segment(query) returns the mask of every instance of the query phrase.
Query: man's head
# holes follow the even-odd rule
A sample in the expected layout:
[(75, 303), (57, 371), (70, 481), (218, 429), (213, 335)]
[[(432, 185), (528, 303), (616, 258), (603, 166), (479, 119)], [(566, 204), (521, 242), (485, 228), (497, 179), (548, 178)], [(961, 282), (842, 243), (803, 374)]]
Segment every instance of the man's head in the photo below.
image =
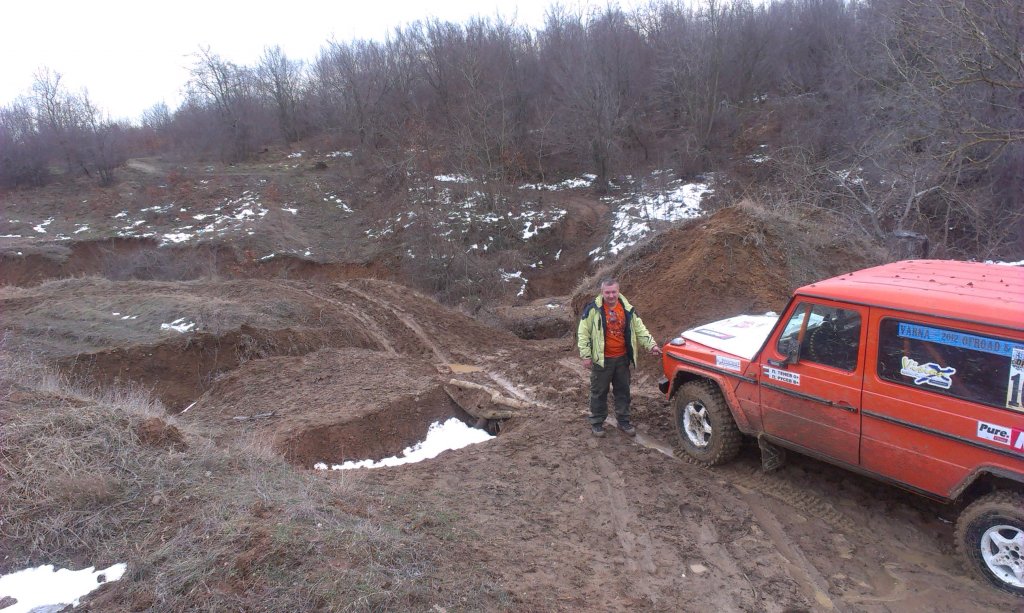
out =
[(601, 281), (601, 292), (604, 304), (611, 306), (615, 306), (617, 304), (619, 296), (619, 285), (617, 280), (613, 278), (606, 278)]

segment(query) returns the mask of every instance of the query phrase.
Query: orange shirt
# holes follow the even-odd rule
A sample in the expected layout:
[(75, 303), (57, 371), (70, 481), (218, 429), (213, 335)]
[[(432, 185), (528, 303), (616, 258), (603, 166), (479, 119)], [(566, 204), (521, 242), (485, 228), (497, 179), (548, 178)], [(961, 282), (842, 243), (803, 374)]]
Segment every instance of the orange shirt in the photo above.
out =
[(604, 315), (606, 325), (604, 355), (607, 358), (614, 358), (623, 356), (627, 354), (627, 350), (625, 334), (626, 315), (621, 301), (617, 301), (615, 308), (611, 308), (606, 304), (603, 305)]

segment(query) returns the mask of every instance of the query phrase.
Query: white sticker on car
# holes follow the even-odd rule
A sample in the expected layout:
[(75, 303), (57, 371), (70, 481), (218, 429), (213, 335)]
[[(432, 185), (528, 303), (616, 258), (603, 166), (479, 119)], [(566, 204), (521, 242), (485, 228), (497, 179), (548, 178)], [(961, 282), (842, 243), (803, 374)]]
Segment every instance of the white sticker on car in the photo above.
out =
[(1012, 431), (1008, 427), (981, 421), (977, 421), (977, 430), (976, 437), (1006, 445), (1010, 444)]
[(990, 441), (1013, 448), (1016, 452), (1024, 453), (1024, 430), (981, 421), (978, 421), (976, 434), (977, 438)]
[(902, 367), (899, 374), (913, 378), (914, 385), (928, 385), (945, 389), (950, 389), (952, 382), (952, 377), (956, 372), (956, 367), (942, 366), (934, 362), (920, 363), (909, 357), (903, 356), (901, 362)]
[(724, 356), (716, 355), (716, 366), (725, 369), (739, 372), (741, 369), (741, 363), (739, 359)]
[(764, 369), (766, 376), (770, 379), (800, 387), (800, 376), (798, 373), (794, 373), (766, 366)]
[(1014, 347), (1012, 351), (1007, 393), (1006, 407), (1017, 410), (1024, 410), (1024, 371), (1024, 348), (1020, 347)]

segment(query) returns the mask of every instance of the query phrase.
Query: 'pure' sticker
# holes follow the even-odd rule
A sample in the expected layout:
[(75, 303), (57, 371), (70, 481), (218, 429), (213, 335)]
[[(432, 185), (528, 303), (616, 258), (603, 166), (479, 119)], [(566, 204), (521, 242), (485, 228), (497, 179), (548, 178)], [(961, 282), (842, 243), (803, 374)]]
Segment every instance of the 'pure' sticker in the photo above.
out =
[(982, 421), (978, 421), (976, 434), (977, 438), (990, 441), (998, 444), (1011, 447), (1018, 452), (1024, 453), (1024, 430), (1009, 427)]

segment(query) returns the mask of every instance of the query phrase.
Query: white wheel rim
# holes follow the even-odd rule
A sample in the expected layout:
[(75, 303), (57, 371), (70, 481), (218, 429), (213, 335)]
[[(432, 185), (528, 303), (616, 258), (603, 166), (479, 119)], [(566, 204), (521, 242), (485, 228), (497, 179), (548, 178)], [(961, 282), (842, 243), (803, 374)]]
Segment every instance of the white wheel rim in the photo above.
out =
[(1016, 588), (1024, 588), (1024, 530), (1016, 526), (1004, 525), (995, 525), (986, 530), (982, 536), (980, 545), (983, 559), (989, 570), (1000, 580)]
[(712, 433), (712, 428), (708, 418), (706, 407), (698, 401), (692, 401), (684, 407), (683, 414), (683, 429), (689, 442), (698, 448), (702, 449), (708, 446)]

